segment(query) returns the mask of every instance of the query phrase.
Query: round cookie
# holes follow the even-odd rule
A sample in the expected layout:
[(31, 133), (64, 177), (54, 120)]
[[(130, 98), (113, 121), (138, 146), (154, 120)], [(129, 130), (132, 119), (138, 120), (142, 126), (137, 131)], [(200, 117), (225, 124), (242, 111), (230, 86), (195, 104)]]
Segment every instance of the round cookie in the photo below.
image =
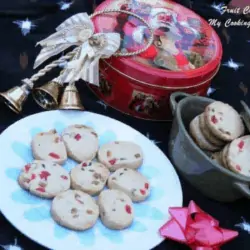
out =
[(207, 127), (205, 122), (204, 113), (202, 113), (199, 117), (199, 122), (200, 128), (202, 132), (202, 133), (206, 139), (206, 140), (219, 147), (223, 147), (221, 146), (225, 145), (225, 142), (219, 139), (214, 135), (213, 135)]
[(189, 131), (191, 135), (195, 142), (201, 149), (211, 151), (217, 151), (221, 148), (211, 143), (207, 140), (206, 139), (203, 134), (200, 128), (199, 119), (199, 115), (192, 120), (189, 126)]
[(26, 165), (22, 170), (19, 176), (18, 181), (19, 185), (23, 188), (27, 190), (31, 193), (37, 196), (45, 198), (54, 198), (58, 194), (69, 189), (70, 187), (70, 177), (67, 171), (59, 165), (50, 161), (44, 161), (36, 160), (31, 163)]
[(99, 209), (94, 199), (89, 195), (81, 191), (75, 190), (69, 190), (58, 195), (53, 199), (51, 209), (51, 214), (53, 219), (60, 225), (73, 230), (79, 231), (83, 231), (88, 229), (94, 226), (99, 216)]
[(227, 162), (229, 169), (236, 173), (244, 175), (248, 177), (250, 177), (250, 152), (250, 135), (248, 135), (240, 138), (236, 139), (230, 143), (228, 150), (227, 158)]
[(150, 194), (150, 186), (149, 182), (143, 175), (136, 171), (132, 169), (124, 168), (122, 168), (117, 170), (112, 174), (111, 174), (108, 180), (108, 187), (111, 189), (119, 190), (125, 193), (131, 198), (133, 202), (140, 202), (145, 200)]
[(65, 146), (59, 135), (58, 135), (56, 129), (55, 131), (54, 129), (47, 132), (45, 132), (39, 133), (34, 136), (32, 140), (31, 145), (33, 156), (36, 160), (49, 160), (59, 164), (63, 164), (67, 159), (67, 154)]
[(229, 146), (231, 144), (227, 144), (223, 149), (220, 154), (221, 154), (221, 159), (224, 167), (228, 169), (230, 169), (228, 167), (227, 158)]
[(234, 108), (229, 105), (222, 102), (216, 101), (206, 107), (204, 114), (205, 122), (209, 130), (217, 137), (222, 140), (227, 141), (231, 141), (243, 135), (245, 130), (243, 122), (241, 119), (240, 115), (238, 113)]
[(134, 216), (133, 206), (132, 201), (129, 196), (122, 192), (118, 190), (103, 190), (99, 196), (98, 201), (100, 212), (100, 217), (103, 224), (107, 227), (111, 229), (114, 229), (119, 230), (124, 229), (128, 227), (132, 224)]
[(211, 155), (211, 159), (215, 161), (216, 162), (218, 162), (216, 163), (222, 166), (223, 166), (223, 163), (221, 157), (221, 152), (216, 152)]
[(63, 131), (62, 136), (64, 142), (67, 150), (68, 156), (74, 160), (80, 163), (80, 162), (87, 161), (94, 159), (98, 150), (98, 136), (95, 131), (91, 128), (83, 125), (79, 125), (75, 124), (77, 125), (72, 125), (68, 127)]
[(110, 173), (108, 169), (103, 165), (101, 163), (89, 161), (88, 162), (84, 162), (78, 165), (74, 168), (72, 169), (70, 174), (71, 178), (71, 185), (72, 189), (80, 190), (87, 193), (91, 195), (95, 195), (100, 193), (100, 191), (104, 188), (107, 181)]
[(136, 169), (140, 167), (142, 165), (143, 161), (143, 155), (142, 150), (139, 145), (136, 144), (132, 142), (122, 141), (115, 141), (106, 144), (101, 147), (98, 152), (98, 157), (99, 161), (107, 167), (112, 172), (120, 168), (125, 168)]

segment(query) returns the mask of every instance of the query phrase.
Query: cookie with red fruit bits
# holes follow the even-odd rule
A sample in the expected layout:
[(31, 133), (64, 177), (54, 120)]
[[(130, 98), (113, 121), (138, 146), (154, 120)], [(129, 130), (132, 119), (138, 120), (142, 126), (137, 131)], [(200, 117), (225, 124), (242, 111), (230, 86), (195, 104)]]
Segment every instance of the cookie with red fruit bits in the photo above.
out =
[(31, 163), (26, 165), (22, 170), (19, 176), (18, 181), (19, 185), (24, 189), (37, 196), (44, 198), (53, 198), (60, 193), (69, 189), (70, 187), (70, 177), (67, 171), (59, 165), (50, 161), (44, 161), (36, 160)]
[(230, 170), (236, 173), (250, 177), (250, 135), (249, 135), (236, 139), (230, 143), (228, 150), (227, 159), (227, 163)]
[(204, 113), (202, 113), (199, 117), (199, 122), (200, 128), (205, 138), (210, 142), (215, 145), (219, 147), (223, 147), (226, 143), (227, 142), (223, 141), (215, 136), (213, 133), (212, 134), (208, 128), (207, 128), (204, 116)]
[(99, 208), (94, 199), (89, 195), (81, 191), (77, 190), (68, 190), (58, 195), (53, 199), (51, 209), (51, 215), (55, 222), (64, 227), (77, 231), (83, 231), (93, 227), (95, 224), (99, 216)]
[(81, 163), (71, 170), (70, 174), (71, 178), (71, 185), (72, 189), (79, 190), (80, 190), (91, 195), (96, 195), (100, 193), (104, 188), (108, 179), (110, 172), (104, 165), (98, 162), (90, 161), (86, 161), (88, 162), (83, 162)]
[(117, 170), (112, 174), (111, 174), (108, 180), (108, 187), (111, 189), (119, 190), (125, 193), (131, 198), (133, 202), (140, 202), (146, 200), (147, 198), (150, 194), (150, 185), (148, 180), (140, 173), (132, 169), (124, 168), (122, 168)]
[(211, 152), (217, 151), (221, 148), (217, 146), (208, 141), (203, 134), (201, 130), (199, 121), (200, 117), (200, 115), (198, 115), (192, 120), (189, 126), (189, 130), (190, 134), (192, 137), (194, 141), (197, 145), (199, 147), (204, 150), (209, 151), (213, 151)]
[(221, 157), (221, 152), (213, 152), (215, 153), (211, 153), (213, 154), (209, 157), (218, 164), (222, 166), (223, 166), (223, 163)]
[(94, 159), (98, 150), (98, 145), (99, 145), (97, 133), (90, 127), (83, 125), (75, 124), (77, 125), (71, 125), (64, 130), (62, 134), (62, 137), (66, 147), (68, 156), (74, 160), (80, 163), (81, 162), (88, 161)]
[(223, 166), (228, 169), (229, 169), (227, 161), (228, 152), (230, 144), (227, 144), (220, 153)]
[(64, 164), (67, 159), (67, 155), (66, 148), (61, 138), (58, 134), (56, 130), (55, 131), (54, 129), (47, 132), (44, 132), (36, 134), (32, 139), (31, 145), (33, 156), (36, 160), (49, 160), (59, 164)]
[(98, 158), (100, 162), (106, 166), (109, 170), (113, 172), (120, 168), (125, 168), (136, 169), (140, 167), (142, 165), (143, 161), (143, 154), (142, 150), (140, 146), (132, 142), (124, 141), (115, 141), (106, 144), (101, 147), (98, 152)]
[(100, 217), (102, 222), (106, 227), (111, 229), (120, 230), (124, 229), (128, 227), (132, 224), (134, 217), (134, 213), (132, 201), (130, 197), (128, 195), (121, 191), (117, 190), (106, 190), (102, 191), (98, 198), (98, 203), (100, 211)]
[(229, 142), (243, 135), (245, 131), (244, 125), (242, 120), (240, 116), (236, 110), (232, 107), (229, 105), (219, 101), (215, 101), (207, 106), (204, 113), (205, 122), (209, 130), (218, 138), (225, 141)]

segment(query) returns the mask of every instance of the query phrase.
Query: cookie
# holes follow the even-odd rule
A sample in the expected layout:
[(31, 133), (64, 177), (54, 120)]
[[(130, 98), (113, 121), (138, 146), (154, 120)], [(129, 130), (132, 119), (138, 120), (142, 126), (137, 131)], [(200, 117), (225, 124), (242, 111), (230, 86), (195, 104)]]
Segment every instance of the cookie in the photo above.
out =
[(221, 158), (223, 166), (228, 169), (228, 165), (227, 160), (228, 151), (230, 144), (227, 144), (223, 149), (221, 152)]
[(68, 127), (63, 131), (62, 136), (64, 142), (67, 150), (68, 156), (74, 160), (80, 163), (81, 162), (88, 161), (94, 159), (98, 150), (98, 136), (95, 131), (91, 128), (83, 125), (79, 125), (75, 124), (77, 125), (72, 125)]
[(67, 228), (78, 231), (83, 231), (88, 229), (94, 226), (99, 216), (99, 210), (98, 206), (93, 198), (89, 195), (81, 191), (75, 190), (69, 190), (58, 195), (53, 199), (51, 209), (51, 214), (53, 219), (60, 225)]
[(221, 148), (217, 146), (208, 141), (204, 136), (200, 128), (199, 119), (199, 115), (192, 120), (189, 126), (189, 131), (191, 135), (195, 142), (201, 149), (211, 151), (217, 151)]
[(26, 165), (22, 170), (20, 174), (18, 179), (19, 185), (23, 188), (27, 190), (31, 193), (37, 196), (45, 198), (54, 198), (58, 194), (69, 189), (70, 187), (70, 177), (67, 171), (59, 165), (50, 161), (44, 161), (36, 160), (31, 163)]
[(122, 168), (117, 170), (112, 174), (111, 174), (108, 180), (108, 187), (111, 189), (119, 190), (125, 193), (131, 198), (133, 202), (137, 202), (144, 201), (150, 194), (150, 186), (149, 182), (143, 175), (136, 171), (132, 169), (124, 168)]
[(211, 155), (211, 159), (213, 160), (218, 164), (222, 166), (223, 166), (223, 163), (221, 157), (221, 152), (216, 152)]
[(248, 177), (250, 177), (250, 150), (250, 135), (248, 135), (240, 138), (236, 139), (230, 143), (228, 150), (227, 157), (227, 163), (230, 170), (236, 173), (244, 175)]
[(229, 105), (222, 102), (216, 101), (206, 107), (204, 114), (204, 116), (205, 122), (209, 130), (217, 137), (222, 140), (229, 142), (243, 135), (245, 130), (243, 122), (240, 116), (234, 108)]
[(101, 163), (89, 161), (88, 162), (84, 162), (78, 165), (74, 168), (72, 169), (70, 174), (71, 178), (71, 186), (73, 189), (80, 190), (87, 193), (91, 195), (95, 195), (99, 193), (104, 187), (108, 179), (110, 173), (108, 169), (103, 165)]
[(31, 145), (33, 156), (36, 160), (49, 160), (59, 164), (63, 164), (67, 159), (67, 154), (65, 146), (59, 135), (57, 133), (54, 129), (47, 132), (45, 132), (39, 133), (34, 136), (32, 140)]
[(204, 117), (204, 113), (202, 113), (199, 117), (199, 122), (200, 128), (202, 132), (202, 133), (206, 139), (206, 140), (219, 147), (221, 147), (225, 145), (225, 142), (219, 139), (214, 135), (213, 135), (207, 127), (205, 121)]
[(100, 211), (100, 217), (103, 224), (107, 227), (111, 229), (114, 229), (119, 230), (124, 229), (128, 227), (132, 224), (134, 216), (133, 206), (132, 201), (129, 196), (122, 192), (118, 190), (106, 190), (102, 191), (98, 198), (98, 203)]
[(116, 142), (111, 142), (104, 145), (99, 149), (98, 153), (98, 157), (99, 161), (107, 167), (108, 167), (110, 171), (114, 171), (120, 168), (125, 168), (136, 169), (140, 167), (142, 165), (143, 161), (143, 155), (142, 150), (139, 145), (136, 144), (132, 142), (122, 141), (114, 141)]

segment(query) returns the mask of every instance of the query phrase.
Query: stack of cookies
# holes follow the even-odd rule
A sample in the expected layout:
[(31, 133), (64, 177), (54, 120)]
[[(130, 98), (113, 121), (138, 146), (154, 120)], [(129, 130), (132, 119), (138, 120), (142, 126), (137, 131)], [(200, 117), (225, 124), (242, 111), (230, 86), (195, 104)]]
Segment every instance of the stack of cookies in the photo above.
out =
[(246, 135), (232, 141), (232, 142), (226, 145), (220, 152), (216, 152), (212, 154), (211, 158), (224, 167), (236, 173), (244, 175), (250, 177), (250, 135)]
[[(82, 125), (71, 125), (63, 131), (61, 136), (54, 130), (36, 134), (32, 139), (31, 145), (34, 159), (34, 161), (28, 164), (22, 169), (18, 179), (18, 183), (22, 188), (39, 197), (48, 199), (52, 199), (51, 210), (51, 216), (57, 223), (72, 230), (82, 231), (94, 226), (99, 217), (106, 227), (120, 230), (126, 228), (132, 224), (134, 216), (133, 206), (133, 202), (143, 202), (150, 194), (150, 185), (148, 180), (140, 173), (136, 170), (143, 164), (143, 156), (142, 149), (136, 144), (132, 142), (122, 141), (117, 141), (111, 142), (99, 147), (98, 135), (92, 128)], [(77, 165), (69, 172), (62, 166), (69, 157), (76, 161)], [(97, 203), (95, 200), (92, 196), (97, 196)]]
[(219, 101), (215, 101), (207, 106), (202, 114), (195, 117), (191, 122), (189, 128), (190, 134), (197, 146), (203, 150), (211, 156), (211, 158), (224, 167), (237, 173), (238, 173), (250, 176), (250, 167), (245, 166), (242, 159), (248, 159), (250, 152), (250, 136), (243, 136), (245, 132), (245, 126), (238, 112), (234, 108), (229, 105)]

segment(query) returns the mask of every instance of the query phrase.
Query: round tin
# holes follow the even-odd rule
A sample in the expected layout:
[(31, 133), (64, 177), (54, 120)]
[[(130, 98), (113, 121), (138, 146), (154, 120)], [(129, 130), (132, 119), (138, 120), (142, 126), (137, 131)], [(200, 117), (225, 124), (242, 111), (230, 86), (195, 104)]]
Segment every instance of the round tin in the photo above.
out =
[[(133, 12), (140, 16), (150, 24), (154, 31), (154, 42), (147, 51), (139, 55), (131, 57), (111, 57), (100, 62), (100, 87), (89, 85), (92, 91), (104, 102), (110, 106), (126, 114), (139, 118), (151, 120), (170, 120), (172, 116), (170, 111), (169, 98), (172, 92), (179, 91), (202, 96), (206, 95), (208, 89), (213, 78), (219, 70), (222, 54), (222, 48), (220, 40), (218, 36), (211, 26), (203, 19), (192, 11), (172, 1), (160, 0), (106, 0), (95, 9), (98, 11), (105, 9), (121, 9)], [(121, 13), (98, 15), (94, 20), (96, 32), (117, 32), (121, 34), (121, 44), (120, 51), (131, 52), (143, 48), (146, 44), (150, 34), (148, 28), (139, 20), (134, 17)]]

